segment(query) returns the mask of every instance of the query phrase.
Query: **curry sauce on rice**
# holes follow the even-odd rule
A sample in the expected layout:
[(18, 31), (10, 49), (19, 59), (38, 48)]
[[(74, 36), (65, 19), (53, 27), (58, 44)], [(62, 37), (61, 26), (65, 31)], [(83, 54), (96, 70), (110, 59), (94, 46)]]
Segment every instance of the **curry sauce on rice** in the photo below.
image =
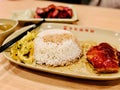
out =
[(68, 65), (74, 62), (79, 60), (79, 58), (81, 55), (82, 50), (80, 48), (79, 44), (78, 44), (76, 39), (71, 32), (63, 30), (55, 29), (51, 29), (53, 30), (47, 30), (39, 33), (35, 39), (34, 42), (34, 59), (35, 59), (37, 64), (42, 64), (40, 65), (44, 64), (48, 66), (63, 66)]

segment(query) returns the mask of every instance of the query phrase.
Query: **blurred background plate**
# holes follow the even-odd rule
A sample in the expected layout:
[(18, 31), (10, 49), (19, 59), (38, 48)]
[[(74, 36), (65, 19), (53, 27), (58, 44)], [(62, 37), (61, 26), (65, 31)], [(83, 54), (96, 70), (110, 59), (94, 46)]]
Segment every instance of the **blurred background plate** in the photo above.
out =
[[(11, 18), (14, 19), (15, 19), (21, 22), (36, 22), (44, 20), (41, 18), (34, 18), (35, 12), (35, 11), (37, 7), (33, 9), (22, 10), (16, 11), (15, 11), (12, 13)], [(73, 14), (72, 18), (46, 18), (46, 21), (55, 22), (59, 22), (72, 23), (78, 21), (77, 15), (75, 10), (73, 6), (71, 5), (67, 6), (64, 7), (68, 7), (72, 9), (73, 13)], [(42, 8), (41, 6), (40, 8)]]

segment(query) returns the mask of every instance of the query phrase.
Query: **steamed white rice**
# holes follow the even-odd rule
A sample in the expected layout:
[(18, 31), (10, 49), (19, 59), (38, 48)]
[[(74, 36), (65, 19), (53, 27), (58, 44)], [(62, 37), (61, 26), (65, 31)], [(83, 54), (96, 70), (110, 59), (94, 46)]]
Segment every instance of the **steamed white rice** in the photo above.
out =
[(75, 38), (71, 32), (63, 30), (57, 29), (53, 29), (51, 30), (47, 30), (40, 32), (37, 36), (34, 41), (34, 57), (36, 61), (36, 63), (41, 65), (44, 64), (48, 66), (61, 66), (68, 65), (76, 61), (80, 56), (82, 51), (81, 50), (78, 44), (77, 43)]

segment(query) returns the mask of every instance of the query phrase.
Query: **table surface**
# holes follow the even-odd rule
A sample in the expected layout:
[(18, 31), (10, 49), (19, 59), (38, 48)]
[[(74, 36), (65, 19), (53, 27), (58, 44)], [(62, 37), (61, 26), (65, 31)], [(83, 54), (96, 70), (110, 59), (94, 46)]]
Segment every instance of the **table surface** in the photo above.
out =
[[(9, 62), (3, 55), (4, 54), (0, 53), (0, 90), (29, 90), (27, 89), (32, 90), (64, 90), (68, 89), (95, 90), (120, 90), (120, 79), (116, 80), (108, 81), (99, 81), (89, 80), (79, 79), (61, 76), (47, 73), (39, 71), (35, 71), (25, 68), (19, 66)], [(97, 7), (87, 6), (74, 4), (74, 7), (77, 12), (77, 14), (79, 21), (76, 23), (74, 24), (86, 26), (90, 26), (102, 28), (106, 28), (115, 31), (120, 31), (120, 10), (118, 9), (103, 8)], [(43, 7), (53, 3), (63, 5), (67, 5), (64, 3), (60, 3), (51, 1), (37, 0), (0, 0), (0, 18), (9, 18), (12, 12), (13, 11), (27, 9), (39, 6)]]

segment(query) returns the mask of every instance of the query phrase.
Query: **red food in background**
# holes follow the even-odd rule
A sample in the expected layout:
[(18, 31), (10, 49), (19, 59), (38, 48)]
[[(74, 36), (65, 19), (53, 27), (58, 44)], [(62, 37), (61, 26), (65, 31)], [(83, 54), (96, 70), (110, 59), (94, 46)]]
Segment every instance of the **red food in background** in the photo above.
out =
[(107, 43), (101, 43), (98, 45), (93, 47), (89, 50), (88, 51), (86, 55), (87, 55), (87, 57), (88, 61), (92, 64), (96, 71), (99, 73), (104, 72), (102, 73), (114, 72), (118, 72), (120, 60), (120, 52), (119, 52), (114, 48)]
[(35, 13), (37, 14), (33, 17), (36, 18), (72, 18), (73, 14), (73, 12), (71, 8), (63, 6), (56, 6), (53, 4), (49, 5), (48, 7), (44, 8), (37, 7)]

